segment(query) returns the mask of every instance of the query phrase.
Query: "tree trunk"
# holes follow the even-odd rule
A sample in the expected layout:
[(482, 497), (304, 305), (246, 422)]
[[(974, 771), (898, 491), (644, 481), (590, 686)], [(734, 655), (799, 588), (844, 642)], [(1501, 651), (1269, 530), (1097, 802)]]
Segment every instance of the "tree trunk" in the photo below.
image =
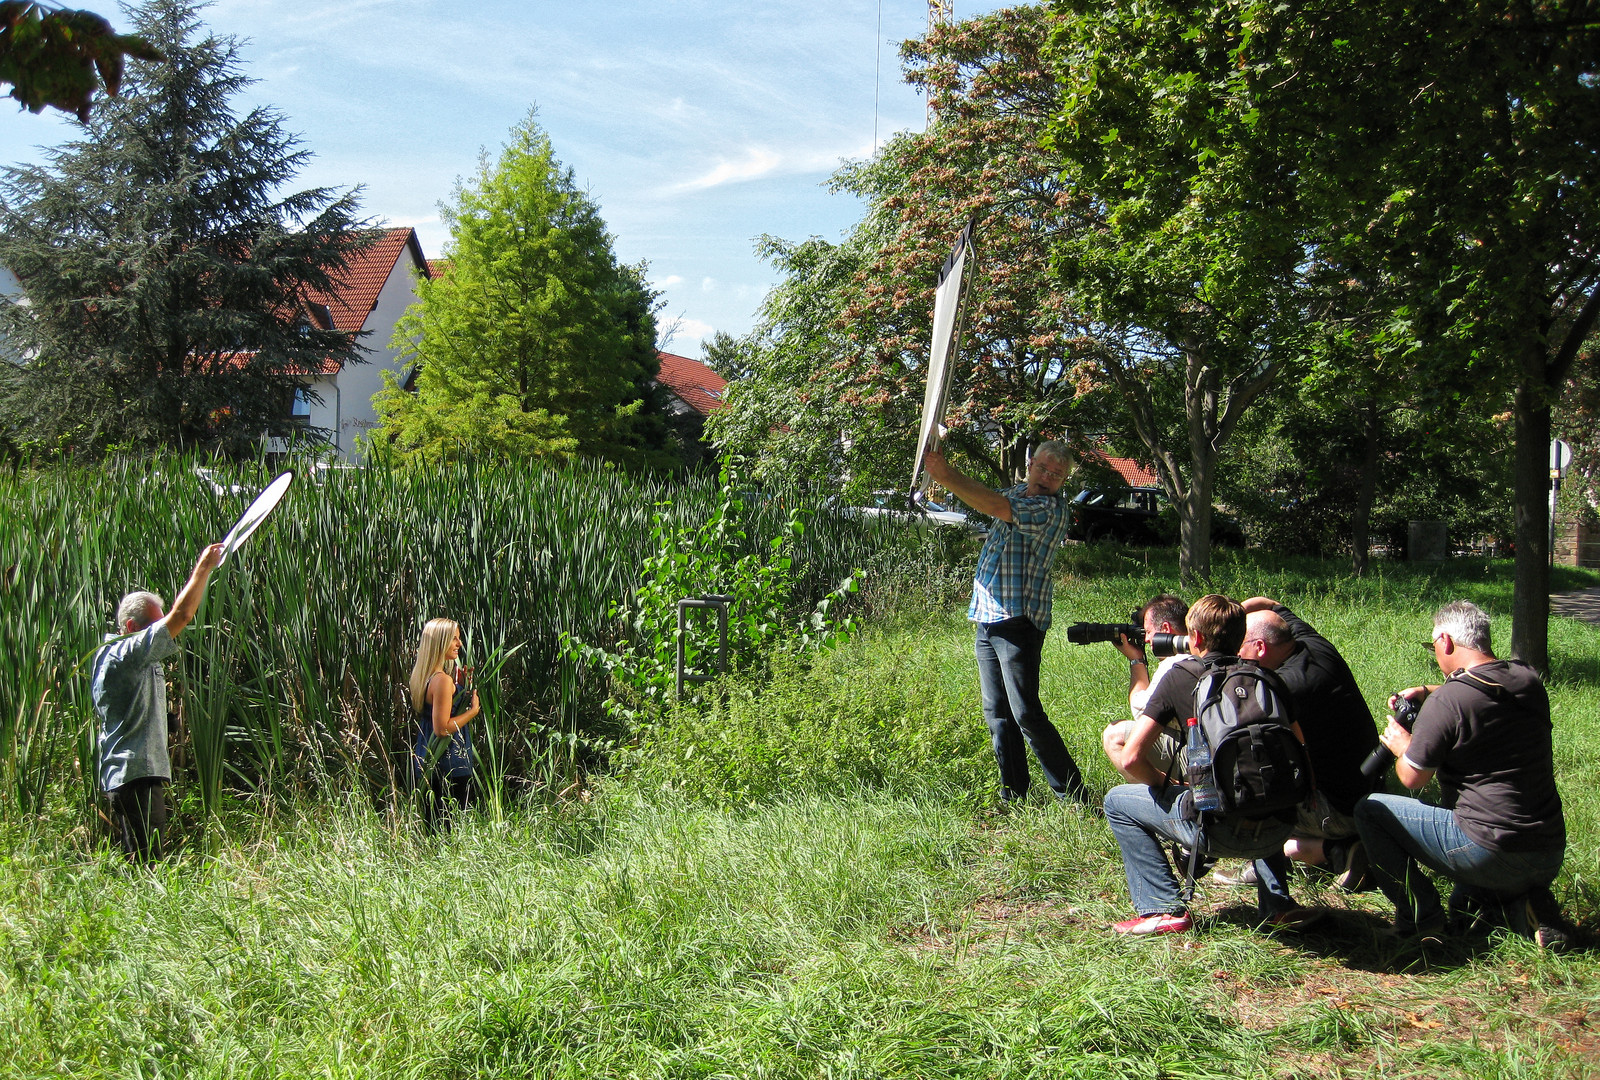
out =
[(1368, 397), (1364, 412), (1364, 444), (1355, 502), (1351, 517), (1352, 572), (1357, 576), (1363, 576), (1368, 568), (1370, 541), (1370, 517), (1375, 491), (1383, 415), (1374, 399)]
[(1514, 396), (1515, 437), (1514, 458), (1515, 553), (1511, 656), (1524, 661), (1543, 674), (1548, 671), (1549, 529), (1548, 497), (1549, 493), (1548, 451), (1551, 429), (1551, 408), (1541, 380), (1536, 382), (1525, 375)]
[(1193, 462), (1186, 498), (1180, 508), (1180, 580), (1187, 586), (1210, 582), (1211, 528), (1215, 454), (1202, 453), (1197, 447)]

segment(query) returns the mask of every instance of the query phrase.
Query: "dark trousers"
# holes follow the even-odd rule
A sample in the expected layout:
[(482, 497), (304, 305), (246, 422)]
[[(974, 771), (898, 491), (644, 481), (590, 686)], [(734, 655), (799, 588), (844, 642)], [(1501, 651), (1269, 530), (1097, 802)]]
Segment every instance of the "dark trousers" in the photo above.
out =
[(453, 815), (467, 809), (471, 801), (472, 791), (472, 776), (453, 778), (440, 772), (434, 772), (427, 785), (419, 785), (418, 796), (421, 802), (421, 812), (426, 831), (431, 834), (451, 831)]
[(128, 858), (136, 862), (147, 863), (161, 858), (163, 835), (166, 831), (168, 816), (164, 792), (167, 781), (163, 778), (149, 777), (133, 780), (108, 792), (118, 833), (119, 843)]
[(997, 623), (976, 624), (976, 655), (985, 716), (1001, 776), (1002, 798), (1009, 800), (1025, 797), (1030, 781), (1025, 745), (1031, 746), (1048, 784), (1058, 797), (1070, 797), (1086, 803), (1090, 800), (1080, 771), (1046, 713), (1039, 696), (1039, 681), (1044, 633), (1027, 617), (1017, 617)]

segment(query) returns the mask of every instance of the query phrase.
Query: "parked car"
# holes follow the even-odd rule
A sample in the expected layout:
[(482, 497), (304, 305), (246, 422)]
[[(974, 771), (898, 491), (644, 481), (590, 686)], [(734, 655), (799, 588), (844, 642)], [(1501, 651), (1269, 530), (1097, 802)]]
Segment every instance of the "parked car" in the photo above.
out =
[[(987, 527), (968, 515), (966, 511), (934, 500), (920, 500), (914, 504), (906, 492), (881, 490), (872, 492), (862, 506), (840, 506), (839, 513), (851, 517), (885, 518), (915, 527), (950, 526), (977, 534), (987, 533)], [(829, 505), (838, 505), (836, 497), (829, 500)]]
[[(1067, 535), (1069, 539), (1089, 543), (1112, 541), (1139, 546), (1164, 546), (1177, 542), (1176, 512), (1171, 509), (1162, 490), (1154, 487), (1104, 487), (1083, 489), (1072, 501)], [(1212, 517), (1212, 540), (1214, 544), (1233, 547), (1244, 547), (1245, 538), (1238, 524), (1224, 514), (1214, 510)]]

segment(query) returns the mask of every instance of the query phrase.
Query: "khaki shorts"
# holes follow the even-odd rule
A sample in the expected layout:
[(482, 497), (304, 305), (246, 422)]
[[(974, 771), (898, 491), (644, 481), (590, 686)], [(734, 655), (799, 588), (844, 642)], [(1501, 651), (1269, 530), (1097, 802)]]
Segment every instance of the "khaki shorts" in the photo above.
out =
[(1297, 817), (1291, 836), (1297, 838), (1344, 839), (1357, 834), (1356, 820), (1351, 816), (1344, 814), (1333, 807), (1322, 792), (1317, 791), (1312, 798), (1297, 808)]
[[(1151, 746), (1146, 750), (1144, 757), (1148, 763), (1167, 777), (1169, 781), (1181, 781), (1183, 777), (1181, 756), (1183, 748), (1183, 742), (1164, 728), (1159, 731)], [(1126, 720), (1110, 726), (1119, 733), (1119, 741), (1125, 743), (1134, 726), (1134, 720)]]

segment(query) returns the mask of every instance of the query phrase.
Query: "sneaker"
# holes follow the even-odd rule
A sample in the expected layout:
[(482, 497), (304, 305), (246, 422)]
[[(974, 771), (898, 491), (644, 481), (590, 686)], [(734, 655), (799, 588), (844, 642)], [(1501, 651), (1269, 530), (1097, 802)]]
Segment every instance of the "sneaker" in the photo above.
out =
[(1525, 929), (1526, 935), (1542, 948), (1554, 952), (1562, 952), (1571, 949), (1575, 942), (1575, 932), (1565, 920), (1553, 895), (1548, 887), (1535, 890), (1519, 900), (1522, 906), (1521, 914), (1524, 921), (1523, 927), (1512, 927), (1520, 932)]
[(1312, 908), (1296, 905), (1295, 907), (1280, 911), (1266, 917), (1261, 925), (1271, 929), (1279, 929), (1292, 932), (1306, 930), (1326, 917), (1329, 912), (1321, 908)]
[(1329, 842), (1324, 849), (1328, 857), (1328, 868), (1334, 875), (1334, 883), (1344, 891), (1355, 893), (1373, 890), (1374, 884), (1371, 879), (1369, 859), (1362, 840), (1356, 838), (1343, 841)]
[(1144, 915), (1116, 923), (1113, 928), (1116, 933), (1133, 936), (1145, 936), (1184, 932), (1192, 929), (1193, 923), (1191, 915), (1187, 911), (1180, 913), (1169, 913), (1161, 912)]
[(1255, 886), (1258, 882), (1258, 876), (1253, 861), (1245, 861), (1238, 873), (1229, 873), (1225, 871), (1216, 871), (1212, 876), (1213, 881), (1219, 885), (1231, 887), (1248, 886)]

